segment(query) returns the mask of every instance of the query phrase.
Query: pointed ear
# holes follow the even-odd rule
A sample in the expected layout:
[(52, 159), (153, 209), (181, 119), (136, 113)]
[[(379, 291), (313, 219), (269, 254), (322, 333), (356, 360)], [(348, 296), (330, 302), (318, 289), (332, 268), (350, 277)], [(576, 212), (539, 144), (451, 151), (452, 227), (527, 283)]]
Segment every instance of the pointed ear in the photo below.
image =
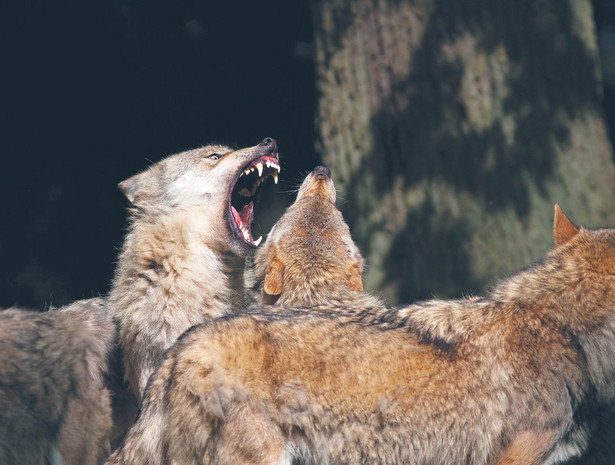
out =
[(363, 291), (362, 277), (361, 272), (361, 267), (360, 262), (356, 261), (351, 263), (347, 270), (348, 276), (349, 289), (355, 291), (359, 291), (359, 292)]
[(566, 216), (559, 206), (556, 203), (555, 210), (553, 228), (553, 237), (554, 245), (557, 246), (566, 243), (578, 233), (578, 229)]
[(118, 187), (121, 191), (126, 197), (130, 203), (134, 204), (139, 190), (138, 186), (139, 184), (139, 179), (142, 174), (138, 174), (127, 179), (119, 183)]
[(159, 183), (160, 176), (162, 175), (163, 169), (160, 164), (156, 164), (148, 169), (125, 180), (119, 183), (118, 187), (130, 202), (134, 205), (138, 205), (140, 201), (154, 195), (159, 194), (157, 187)]
[(282, 291), (284, 272), (284, 263), (278, 259), (274, 250), (270, 255), (269, 263), (267, 267), (264, 284), (264, 293), (271, 295), (280, 295)]

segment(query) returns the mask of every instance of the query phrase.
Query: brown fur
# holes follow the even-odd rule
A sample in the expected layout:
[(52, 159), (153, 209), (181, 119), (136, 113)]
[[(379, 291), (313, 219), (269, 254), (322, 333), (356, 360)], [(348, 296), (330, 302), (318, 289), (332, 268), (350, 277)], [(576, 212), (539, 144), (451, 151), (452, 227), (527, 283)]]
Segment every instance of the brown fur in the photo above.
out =
[[(302, 183), (295, 201), (278, 221), (268, 236), (266, 243), (256, 253), (254, 270), (249, 275), (263, 301), (275, 303), (276, 308), (285, 305), (310, 306), (321, 304), (332, 306), (353, 304), (362, 307), (382, 307), (381, 302), (377, 298), (362, 292), (361, 272), (363, 265), (363, 259), (359, 250), (352, 240), (349, 229), (335, 205), (336, 194), (329, 170), (318, 166)], [(153, 377), (142, 405), (139, 419), (129, 434), (121, 450), (112, 458), (111, 463), (159, 463), (164, 453), (162, 449), (163, 423), (161, 418), (162, 394), (169, 381), (170, 373), (164, 368), (160, 368)], [(258, 460), (261, 447), (271, 453), (283, 446), (265, 427), (258, 430), (259, 445), (247, 444), (243, 453), (248, 461)], [(257, 415), (252, 409), (245, 407), (236, 412), (236, 416), (244, 420)], [(229, 430), (228, 434), (237, 434)]]
[(516, 436), (512, 443), (508, 445), (497, 465), (538, 465), (544, 462), (545, 457), (554, 443), (555, 437), (554, 432), (549, 431), (545, 432), (525, 431)]
[[(112, 313), (119, 323), (121, 345), (126, 376), (136, 396), (140, 398), (150, 375), (162, 358), (163, 354), (186, 329), (209, 318), (218, 317), (244, 305), (243, 279), (244, 257), (253, 252), (257, 245), (250, 236), (246, 238), (232, 229), (233, 220), (229, 209), (231, 190), (242, 172), (264, 157), (276, 164), (270, 168), (263, 164), (265, 176), (277, 174), (277, 144), (269, 137), (254, 147), (236, 150), (223, 146), (213, 145), (171, 156), (139, 174), (121, 182), (119, 186), (133, 206), (128, 231), (119, 261), (108, 300)], [(251, 212), (244, 217), (249, 229)]]
[(112, 407), (115, 391), (110, 388), (109, 378), (114, 375), (110, 372), (110, 363), (117, 335), (117, 329), (107, 310), (103, 299), (94, 298), (78, 301), (55, 310), (55, 313), (69, 316), (80, 325), (82, 334), (89, 337), (89, 344), (85, 352), (85, 360), (94, 388), (90, 397), (78, 397), (68, 404), (65, 419), (59, 435), (58, 448), (64, 465), (74, 464), (76, 465), (97, 464), (110, 453), (113, 444), (112, 425)]
[(8, 465), (42, 465), (48, 462), (66, 465), (97, 465), (109, 452), (108, 438), (111, 428), (111, 409), (109, 393), (104, 384), (107, 362), (115, 336), (115, 326), (103, 309), (101, 298), (81, 301), (55, 311), (40, 313), (11, 309), (0, 312), (0, 350), (2, 357), (0, 364), (0, 463)]
[(348, 227), (341, 213), (335, 206), (336, 192), (328, 168), (318, 166), (302, 183), (295, 201), (275, 225), (264, 244), (256, 251), (254, 272), (261, 303), (283, 306), (309, 306), (333, 301), (337, 302), (362, 299), (364, 305), (378, 305), (377, 301), (363, 293), (362, 276), (364, 261), (358, 248), (353, 241)]
[[(566, 237), (539, 263), (500, 283), (485, 297), (448, 301), (429, 301), (394, 310), (318, 305), (308, 311), (283, 309), (272, 312), (255, 310), (213, 321), (189, 330), (169, 352), (151, 384), (142, 408), (149, 420), (137, 423), (128, 439), (141, 437), (109, 463), (164, 463), (201, 464), (288, 463), (297, 455), (312, 463), (451, 464), (552, 464), (578, 455), (586, 448), (597, 411), (613, 400), (615, 376), (615, 229), (577, 230), (553, 237)], [(147, 425), (155, 425), (157, 436), (148, 435)]]

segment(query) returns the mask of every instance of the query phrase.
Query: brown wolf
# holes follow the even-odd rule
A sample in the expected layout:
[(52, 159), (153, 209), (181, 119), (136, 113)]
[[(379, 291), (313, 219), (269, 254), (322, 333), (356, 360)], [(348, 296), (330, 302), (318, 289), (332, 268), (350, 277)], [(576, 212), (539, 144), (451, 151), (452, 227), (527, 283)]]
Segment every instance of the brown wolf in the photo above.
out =
[[(363, 293), (362, 274), (364, 262), (360, 251), (353, 241), (348, 227), (340, 211), (335, 207), (336, 193), (329, 168), (318, 166), (305, 178), (299, 190), (295, 201), (277, 222), (267, 237), (265, 244), (256, 251), (254, 262), (255, 281), (263, 303), (281, 306), (307, 306), (328, 302), (338, 302), (361, 298), (367, 306), (370, 297)], [(375, 297), (371, 303), (376, 305)]]
[[(615, 398), (615, 230), (576, 228), (557, 207), (554, 224), (555, 248), (540, 262), (500, 283), (486, 296), (450, 301), (430, 301), (393, 310), (316, 306), (307, 311), (283, 309), (273, 312), (255, 310), (210, 321), (186, 332), (166, 356), (150, 385), (142, 406), (142, 414), (150, 417), (135, 424), (123, 449), (109, 463), (266, 464), (288, 463), (298, 455), (313, 463), (450, 464), (554, 464), (578, 455), (586, 448), (596, 413)], [(160, 434), (147, 435), (152, 428)]]
[(251, 226), (255, 197), (261, 183), (271, 175), (276, 181), (279, 168), (276, 140), (267, 138), (254, 147), (234, 151), (226, 146), (212, 145), (170, 156), (141, 173), (122, 182), (118, 185), (132, 205), (129, 227), (108, 299), (110, 309), (118, 322), (126, 376), (136, 396), (140, 398), (150, 375), (162, 358), (164, 351), (173, 344), (178, 336), (191, 326), (241, 307), (244, 300), (243, 275), (245, 256), (253, 252), (261, 240), (252, 239)]
[(103, 308), (101, 298), (77, 302), (59, 310), (41, 313), (17, 309), (0, 310), (0, 350), (2, 357), (0, 364), (0, 464), (43, 465), (47, 463), (69, 465), (97, 465), (109, 452), (108, 436), (111, 429), (111, 409), (109, 393), (104, 387), (107, 360), (112, 348), (115, 335), (115, 326)]

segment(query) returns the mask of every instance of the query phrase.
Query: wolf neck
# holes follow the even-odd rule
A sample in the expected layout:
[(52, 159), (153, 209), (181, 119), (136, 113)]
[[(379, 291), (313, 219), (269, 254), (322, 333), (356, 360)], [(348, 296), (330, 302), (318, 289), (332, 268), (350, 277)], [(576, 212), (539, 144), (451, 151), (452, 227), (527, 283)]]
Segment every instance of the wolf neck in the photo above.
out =
[(128, 377), (137, 392), (141, 392), (149, 375), (161, 359), (163, 354), (185, 330), (192, 326), (241, 308), (244, 296), (243, 281), (243, 271), (245, 260), (228, 252), (220, 252), (206, 242), (203, 235), (185, 222), (161, 221), (155, 224), (134, 224), (127, 236), (119, 261), (109, 298), (114, 316), (118, 320)]
[(208, 316), (217, 316), (241, 303), (243, 295), (243, 270), (246, 260), (231, 253), (217, 250), (212, 244), (208, 244), (206, 238), (192, 227), (184, 223), (161, 222), (147, 225), (140, 224), (129, 232), (119, 261), (117, 278), (114, 282), (112, 294), (120, 287), (124, 291), (129, 291), (124, 284), (127, 280), (132, 283), (131, 301), (136, 297), (147, 296), (148, 300), (170, 305), (176, 303), (190, 308), (189, 312), (193, 311), (195, 306), (199, 308), (199, 313)]

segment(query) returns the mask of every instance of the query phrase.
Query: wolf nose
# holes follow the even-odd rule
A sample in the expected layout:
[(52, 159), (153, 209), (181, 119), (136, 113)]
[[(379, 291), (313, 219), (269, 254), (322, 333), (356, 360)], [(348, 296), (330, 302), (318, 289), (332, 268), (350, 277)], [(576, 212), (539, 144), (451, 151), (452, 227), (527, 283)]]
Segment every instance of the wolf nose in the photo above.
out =
[(270, 148), (272, 152), (277, 152), (278, 147), (275, 139), (268, 137), (264, 139), (257, 145), (265, 147)]
[(330, 178), (331, 176), (331, 170), (324, 166), (317, 166), (313, 171), (315, 175), (316, 175), (320, 177)]

